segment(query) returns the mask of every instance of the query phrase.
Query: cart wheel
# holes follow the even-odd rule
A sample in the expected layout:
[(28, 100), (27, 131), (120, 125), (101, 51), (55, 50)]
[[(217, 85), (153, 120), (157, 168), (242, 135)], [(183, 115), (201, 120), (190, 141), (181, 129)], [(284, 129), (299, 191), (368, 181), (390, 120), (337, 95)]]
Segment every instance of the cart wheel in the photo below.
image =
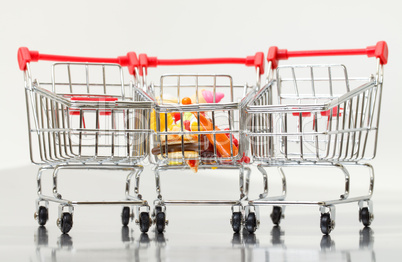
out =
[(250, 233), (254, 233), (256, 230), (257, 223), (256, 216), (254, 212), (250, 212), (252, 213), (249, 213), (246, 219), (246, 224), (245, 226), (248, 232)]
[(241, 228), (242, 216), (241, 212), (234, 212), (233, 211), (232, 216), (231, 222), (233, 230), (235, 233), (239, 233)]
[(123, 226), (127, 226), (129, 224), (130, 214), (130, 208), (125, 206), (124, 208), (123, 206), (122, 215), (121, 213), (122, 224)]
[(361, 221), (365, 227), (369, 227), (371, 225), (372, 217), (371, 219), (372, 215), (369, 211), (367, 207), (365, 207), (361, 209), (360, 210), (359, 214), (360, 218)]
[(161, 212), (157, 212), (156, 217), (156, 229), (158, 233), (163, 233), (165, 228), (166, 222), (166, 217), (165, 213), (160, 211)]
[(60, 228), (63, 234), (67, 234), (71, 229), (73, 225), (73, 221), (72, 214), (67, 212), (63, 212), (60, 221)]
[(40, 206), (37, 214), (38, 223), (40, 226), (44, 226), (48, 220), (48, 209), (44, 206)]
[(282, 217), (282, 207), (278, 206), (273, 206), (273, 208), (272, 212), (270, 216), (272, 221), (275, 225), (279, 225)]
[(330, 213), (324, 213), (322, 214), (321, 215), (320, 224), (321, 232), (326, 235), (327, 235), (332, 231), (333, 227), (333, 220), (331, 220)]
[(139, 221), (140, 227), (140, 231), (144, 233), (148, 232), (150, 225), (150, 220), (149, 213), (147, 212), (141, 212), (140, 214)]

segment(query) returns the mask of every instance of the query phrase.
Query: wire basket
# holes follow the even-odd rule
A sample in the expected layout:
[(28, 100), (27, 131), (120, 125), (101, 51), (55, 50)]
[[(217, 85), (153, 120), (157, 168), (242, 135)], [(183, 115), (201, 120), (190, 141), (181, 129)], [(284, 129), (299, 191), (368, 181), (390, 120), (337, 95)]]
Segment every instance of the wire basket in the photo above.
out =
[(30, 138), (31, 159), (33, 163), (53, 165), (64, 163), (75, 163), (88, 164), (92, 163), (107, 164), (134, 164), (145, 159), (149, 153), (149, 136), (150, 132), (149, 123), (150, 114), (153, 103), (151, 98), (137, 87), (136, 78), (126, 82), (127, 74), (120, 64), (97, 63), (61, 62), (51, 64), (51, 81), (41, 81), (32, 77), (31, 66), (27, 62), (24, 74)]
[(373, 159), (376, 152), (381, 99), (383, 67), (382, 63), (378, 57), (377, 62), (377, 70), (375, 74), (367, 77), (353, 78), (349, 77), (346, 67), (342, 65), (321, 64), (317, 65), (299, 65), (279, 66), (273, 71), (269, 81), (249, 103), (246, 109), (247, 115), (247, 134), (249, 138), (253, 158), (257, 161), (327, 161), (346, 162)]

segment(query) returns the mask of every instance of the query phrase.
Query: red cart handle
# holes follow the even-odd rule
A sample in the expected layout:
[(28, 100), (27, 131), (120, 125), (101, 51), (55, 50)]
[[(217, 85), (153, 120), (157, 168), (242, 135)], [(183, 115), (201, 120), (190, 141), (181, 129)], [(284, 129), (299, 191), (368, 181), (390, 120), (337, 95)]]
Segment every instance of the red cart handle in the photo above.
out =
[(263, 52), (258, 52), (253, 56), (248, 56), (245, 58), (208, 58), (186, 59), (159, 59), (156, 57), (149, 57), (145, 54), (140, 54), (139, 57), (140, 75), (144, 74), (143, 73), (143, 69), (145, 69), (145, 74), (147, 74), (148, 67), (167, 66), (195, 65), (220, 64), (243, 64), (247, 66), (254, 66), (255, 68), (259, 68), (259, 73), (262, 74), (264, 73), (264, 56)]
[(279, 49), (275, 46), (269, 47), (267, 58), (268, 62), (271, 62), (271, 68), (276, 69), (278, 65), (279, 60), (286, 60), (290, 57), (300, 57), (323, 56), (335, 56), (358, 55), (366, 55), (369, 57), (375, 57), (380, 59), (380, 64), (387, 64), (388, 58), (388, 47), (386, 41), (380, 41), (374, 46), (369, 46), (365, 48), (361, 49), (352, 49), (330, 50), (320, 50), (298, 51), (289, 51), (285, 49)]
[(118, 64), (122, 66), (127, 66), (130, 74), (135, 75), (135, 68), (139, 66), (139, 61), (135, 52), (130, 52), (125, 56), (120, 56), (116, 58), (105, 58), (89, 57), (67, 56), (58, 55), (42, 54), (37, 51), (32, 51), (25, 47), (20, 47), (18, 50), (18, 62), (20, 70), (25, 71), (26, 69), (26, 64), (32, 62), (36, 62), (40, 60), (52, 61), (63, 62), (79, 62), (102, 63), (109, 63)]

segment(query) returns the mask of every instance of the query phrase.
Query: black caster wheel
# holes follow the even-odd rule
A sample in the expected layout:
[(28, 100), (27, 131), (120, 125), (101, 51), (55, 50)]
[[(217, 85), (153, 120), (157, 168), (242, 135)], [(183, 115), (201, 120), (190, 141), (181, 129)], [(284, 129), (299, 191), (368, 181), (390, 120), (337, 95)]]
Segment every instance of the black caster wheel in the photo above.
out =
[(48, 213), (48, 209), (44, 206), (40, 206), (38, 210), (37, 216), (38, 222), (38, 223), (40, 226), (44, 226), (48, 220), (49, 216)]
[(254, 233), (256, 231), (257, 225), (257, 221), (256, 216), (254, 212), (250, 212), (247, 217), (245, 222), (245, 226), (246, 230), (250, 233)]
[(139, 217), (139, 221), (140, 231), (144, 233), (148, 232), (148, 231), (150, 227), (150, 220), (149, 213), (147, 212), (141, 212)]
[(156, 218), (156, 229), (158, 233), (163, 233), (165, 228), (166, 222), (166, 217), (165, 213), (160, 211), (161, 212), (157, 212), (156, 215), (155, 220)]
[(323, 213), (322, 215), (321, 213), (320, 224), (321, 232), (326, 235), (330, 234), (334, 227), (334, 221), (331, 219), (330, 214), (331, 213)]
[(233, 212), (232, 215), (231, 223), (233, 231), (236, 233), (239, 233), (241, 229), (242, 217), (242, 216), (241, 212)]
[(370, 214), (368, 207), (363, 207), (365, 208), (360, 209), (359, 214), (360, 221), (362, 222), (365, 227), (369, 227), (371, 224), (372, 218), (372, 214)]
[(270, 216), (272, 221), (275, 225), (279, 225), (282, 217), (282, 207), (278, 206), (273, 206), (272, 212)]
[(130, 216), (130, 208), (128, 207), (123, 207), (122, 214), (121, 213), (122, 224), (123, 226), (127, 226), (129, 224)]
[(67, 234), (72, 228), (73, 224), (73, 221), (72, 214), (67, 212), (63, 212), (61, 217), (60, 220), (60, 228), (63, 234)]

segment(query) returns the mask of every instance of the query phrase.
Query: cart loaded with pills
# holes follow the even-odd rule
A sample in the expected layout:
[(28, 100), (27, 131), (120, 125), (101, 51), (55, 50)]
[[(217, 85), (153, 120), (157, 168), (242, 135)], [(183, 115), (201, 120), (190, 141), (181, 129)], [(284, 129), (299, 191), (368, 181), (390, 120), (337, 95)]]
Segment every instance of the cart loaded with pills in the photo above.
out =
[[(243, 144), (244, 139), (242, 131), (243, 123), (242, 108), (260, 84), (261, 76), (264, 72), (264, 56), (262, 52), (257, 52), (254, 56), (235, 58), (169, 59), (161, 59), (143, 54), (139, 55), (140, 64), (139, 71), (142, 75), (144, 88), (154, 99), (154, 108), (151, 114), (150, 127), (154, 132), (151, 141), (151, 162), (155, 165), (154, 170), (156, 182), (156, 192), (157, 198), (154, 202), (154, 208), (153, 216), (157, 232), (163, 232), (167, 223), (166, 214), (166, 206), (171, 205), (213, 205), (230, 206), (232, 210), (232, 226), (235, 232), (239, 232), (243, 218), (245, 201), (247, 201), (250, 175), (249, 158)], [(239, 196), (229, 200), (212, 199), (208, 196), (213, 195), (211, 191), (205, 192), (205, 199), (188, 198), (185, 194), (182, 200), (170, 200), (162, 197), (162, 183), (161, 174), (166, 173), (165, 178), (169, 181), (169, 171), (177, 174), (177, 170), (189, 173), (196, 173), (200, 170), (204, 170), (212, 176), (216, 176), (224, 172), (239, 174)], [(205, 65), (209, 65), (208, 70), (216, 64), (226, 65), (231, 64), (252, 67), (256, 76), (252, 73), (254, 84), (234, 84), (235, 78), (228, 74), (188, 74), (182, 73), (162, 74), (158, 83), (146, 84), (146, 77), (150, 67)], [(188, 188), (200, 188), (196, 185), (189, 185), (183, 188), (183, 193)]]

